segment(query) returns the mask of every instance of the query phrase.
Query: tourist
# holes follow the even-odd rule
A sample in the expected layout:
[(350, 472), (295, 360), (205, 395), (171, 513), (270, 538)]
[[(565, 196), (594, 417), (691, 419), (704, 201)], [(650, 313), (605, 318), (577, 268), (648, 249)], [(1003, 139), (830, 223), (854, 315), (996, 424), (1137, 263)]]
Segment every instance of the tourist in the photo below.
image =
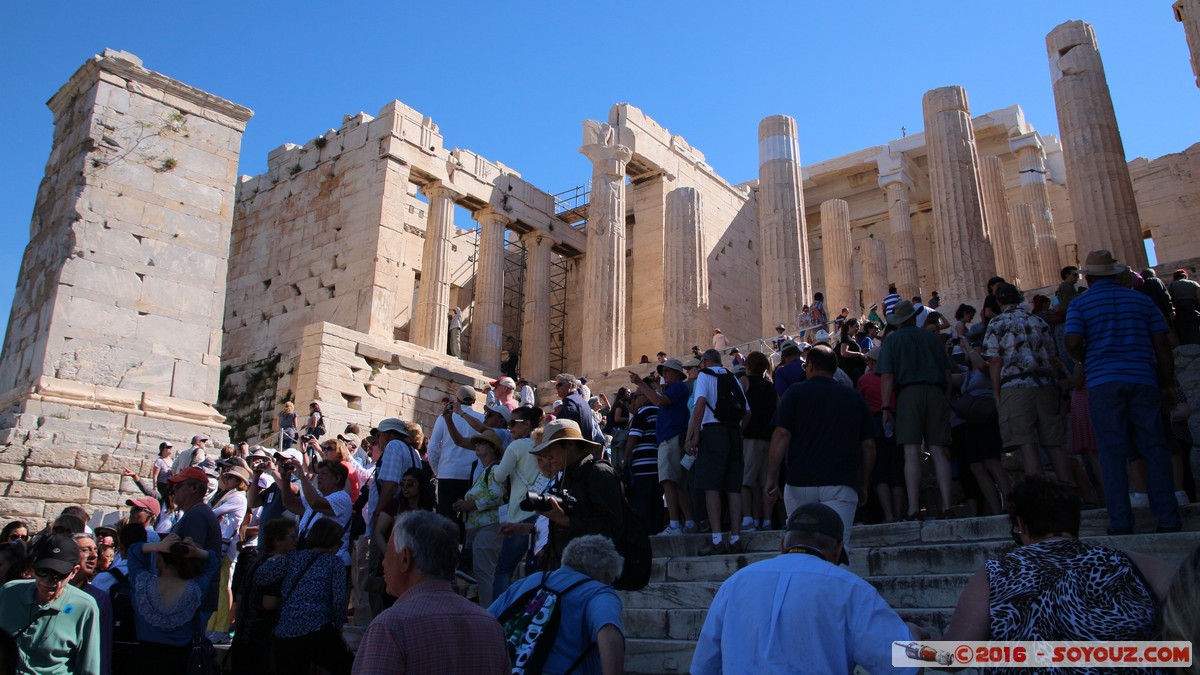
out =
[(118, 533), (114, 528), (106, 526), (96, 527), (94, 532), (97, 552), (96, 575), (108, 570), (115, 561), (118, 541)]
[[(1000, 498), (1008, 493), (1011, 483), (1008, 472), (1003, 469), (1000, 462), (1003, 446), (1000, 422), (989, 364), (968, 340), (953, 337), (962, 351), (967, 370), (961, 376), (960, 394), (952, 401), (953, 410), (962, 421), (963, 442), (961, 446), (960, 464), (966, 464), (981, 490), (990, 515), (1002, 513)], [(993, 321), (989, 330), (997, 324)]]
[(605, 440), (602, 431), (596, 423), (588, 402), (589, 396), (585, 396), (586, 385), (569, 373), (560, 373), (555, 379), (556, 391), (563, 403), (556, 412), (556, 418), (574, 421), (579, 427), (585, 438), (596, 444), (599, 450), (605, 446)]
[(278, 622), (282, 587), (281, 581), (265, 584), (257, 583), (254, 575), (268, 560), (295, 552), (297, 545), (296, 522), (285, 518), (276, 518), (263, 523), (259, 536), (259, 555), (251, 566), (239, 566), (233, 580), (233, 589), (236, 602), (236, 629), (230, 649), (230, 656), (234, 673), (247, 675), (275, 672), (271, 642), (275, 627)]
[(997, 315), (1002, 311), (994, 296), (994, 290), (997, 285), (1001, 283), (1006, 283), (1005, 278), (998, 276), (994, 276), (987, 281), (986, 288), (986, 295), (981, 316), (984, 330), (993, 317)]
[[(889, 284), (888, 293), (881, 301), (884, 311), (884, 316), (890, 315), (894, 312), (895, 306), (903, 299), (897, 291), (897, 286), (894, 284)], [(883, 323), (878, 317), (872, 321), (876, 323)]]
[[(868, 326), (873, 325), (877, 327), (883, 324), (883, 320), (878, 311), (879, 304), (874, 302), (869, 305), (867, 318)], [(899, 298), (897, 293), (897, 302)]]
[(21, 579), (10, 581), (0, 588), (0, 630), (15, 639), (24, 667), (22, 673), (62, 673), (72, 675), (101, 675), (101, 630), (99, 610), (92, 596), (70, 585), (69, 581), (79, 572), (79, 550), (70, 536), (52, 534), (43, 539), (34, 549), (33, 572), (35, 579)]
[(15, 579), (23, 578), (29, 551), (26, 541), (21, 539), (0, 542), (0, 586)]
[(777, 398), (781, 398), (790, 386), (804, 381), (806, 376), (803, 352), (807, 344), (803, 347), (793, 341), (786, 341), (780, 348), (780, 364), (773, 373), (774, 387)]
[(1168, 289), (1175, 311), (1175, 330), (1180, 344), (1200, 344), (1200, 284), (1188, 278), (1188, 272), (1184, 269), (1177, 269), (1173, 273)]
[(461, 335), (463, 327), (463, 318), (461, 308), (455, 306), (448, 312), (448, 318), (447, 353), (456, 358), (461, 358)]
[[(514, 411), (508, 424), (513, 440), (505, 449), (502, 457), (494, 472), (496, 481), (509, 483), (507, 510), (501, 526), (501, 532), (505, 524), (534, 524), (537, 515), (520, 507), (528, 492), (542, 493), (550, 482), (539, 471), (535, 456), (530, 453), (535, 446), (531, 435), (539, 427), (543, 416), (540, 408), (529, 406), (521, 406)], [(499, 597), (511, 584), (513, 574), (529, 549), (529, 536), (525, 534), (513, 534), (504, 537), (496, 564), (493, 587), (493, 597)]]
[(311, 436), (315, 439), (319, 438), (323, 436), (326, 428), (323, 419), (323, 413), (318, 402), (314, 401), (309, 404), (309, 414), (305, 422), (303, 429), (303, 435), (307, 436)]
[[(629, 476), (629, 485), (627, 496), (633, 510), (642, 520), (651, 536), (659, 533), (663, 528), (663, 493), (658, 474), (658, 441), (656, 437), (658, 408), (651, 403), (640, 388), (633, 393), (632, 404), (636, 410), (630, 423), (625, 441), (622, 445), (625, 474)], [(649, 388), (654, 383), (653, 378), (645, 378), (644, 382)]]
[(664, 363), (667, 359), (667, 355), (664, 351), (659, 351), (656, 355), (657, 363), (660, 364)]
[[(893, 429), (885, 429), (882, 419), (883, 402), (881, 388), (881, 378), (876, 372), (880, 349), (876, 347), (866, 353), (867, 368), (856, 384), (856, 389), (866, 402), (875, 422), (875, 461), (871, 474), (871, 482), (875, 488), (875, 495), (882, 511), (883, 522), (895, 522), (904, 512), (905, 507), (904, 486), (904, 458), (902, 449), (896, 446)], [(895, 396), (887, 405), (894, 408)]]
[(519, 389), (519, 397), (520, 405), (526, 407), (535, 407), (537, 404), (535, 391), (528, 380), (524, 378), (519, 378), (517, 382)]
[(989, 322), (985, 333), (982, 356), (988, 359), (993, 393), (998, 408), (1000, 431), (1005, 448), (1020, 449), (1025, 474), (1036, 475), (1043, 471), (1038, 448), (1043, 449), (1052, 463), (1059, 480), (1074, 481), (1062, 448), (1066, 438), (1066, 420), (1060, 408), (1061, 397), (1057, 387), (1056, 371), (1060, 368), (1051, 330), (1045, 321), (1031, 314), (1021, 306), (1022, 296), (1016, 287), (1007, 283), (999, 283), (994, 290), (994, 296), (1002, 311)]
[(230, 630), (232, 598), (230, 587), (230, 575), (239, 555), (241, 529), (247, 515), (248, 503), (246, 494), (252, 475), (249, 470), (241, 466), (234, 465), (226, 468), (220, 476), (218, 494), (210, 503), (220, 528), (222, 544), (220, 563), (218, 606), (208, 625), (210, 640), (217, 644), (227, 641)]
[(503, 406), (507, 408), (511, 411), (516, 409), (520, 404), (515, 395), (517, 385), (513, 378), (505, 376), (491, 383), (494, 388), (495, 401), (497, 405)]
[(352, 461), (350, 451), (340, 434), (339, 437), (322, 441), (320, 447), (323, 459), (327, 461), (333, 461), (341, 464), (347, 470), (347, 480), (344, 488), (352, 503), (358, 500), (362, 485), (362, 478), (359, 473), (357, 463)]
[(168, 491), (168, 479), (172, 476), (170, 457), (173, 451), (173, 445), (169, 442), (165, 441), (159, 444), (158, 456), (152, 467), (151, 483), (155, 486), (160, 502), (160, 507), (165, 505)]
[(814, 293), (813, 300), (809, 311), (810, 325), (814, 328), (827, 328), (829, 321), (824, 299), (823, 292)]
[[(1167, 564), (1143, 555), (1079, 541), (1081, 500), (1075, 485), (1034, 475), (1017, 482), (1006, 501), (1014, 539), (1020, 548), (987, 561), (970, 579), (959, 600), (943, 641), (1129, 641), (1158, 639), (1158, 604), (1166, 597), (1174, 569)], [(1072, 304), (1073, 308), (1096, 289), (1089, 278), (1089, 291)], [(1097, 268), (1092, 260), (1083, 271)], [(1120, 604), (1114, 612), (1114, 601)]]
[[(635, 409), (631, 409), (631, 389), (623, 386), (618, 389), (615, 399), (604, 414), (606, 419), (602, 432), (611, 438), (610, 445), (614, 448), (624, 448), (629, 424), (633, 413)], [(619, 461), (619, 453), (614, 452), (614, 461)]]
[(1065, 315), (1072, 300), (1081, 294), (1081, 290), (1077, 285), (1080, 279), (1079, 268), (1072, 266), (1065, 266), (1060, 271), (1061, 282), (1056, 291), (1055, 298), (1058, 310)]
[[(387, 418), (379, 423), (376, 434), (378, 445), (384, 449), (376, 464), (375, 475), (368, 499), (368, 509), (371, 519), (367, 520), (367, 532), (373, 532), (375, 523), (370, 520), (378, 517), (380, 505), (397, 496), (404, 473), (410, 468), (422, 466), (419, 455), (405, 442), (412, 438), (404, 421), (397, 418)], [(381, 542), (371, 541), (368, 550), (368, 565), (373, 575), (379, 576), (384, 552)], [(389, 601), (380, 588), (369, 593), (372, 612), (377, 615), (388, 606)]]
[[(785, 504), (789, 513), (803, 504), (815, 502), (826, 504), (836, 511), (846, 528), (841, 538), (844, 546), (849, 547), (850, 531), (858, 504), (866, 502), (870, 487), (869, 478), (874, 465), (876, 424), (862, 395), (837, 383), (833, 378), (836, 362), (832, 349), (822, 344), (809, 349), (806, 365), (806, 380), (789, 388), (779, 403), (773, 422), (774, 427), (767, 464), (766, 494), (776, 498), (781, 484)], [(778, 471), (786, 459), (786, 474), (783, 481)]]
[(977, 313), (976, 308), (968, 304), (960, 304), (953, 315), (956, 321), (951, 328), (951, 335), (949, 340), (952, 344), (951, 355), (955, 362), (961, 364), (965, 364), (965, 358), (962, 347), (962, 342), (968, 340), (973, 327), (970, 326)]
[(0, 543), (6, 543), (18, 541), (28, 542), (30, 538), (28, 526), (24, 521), (16, 520), (12, 520), (5, 525), (0, 536)]
[(542, 569), (557, 569), (563, 549), (572, 539), (588, 534), (600, 534), (615, 540), (623, 530), (623, 496), (620, 478), (609, 462), (595, 460), (596, 444), (584, 437), (577, 424), (571, 420), (558, 419), (544, 426), (541, 443), (530, 452), (536, 455), (546, 455), (554, 468), (562, 473), (558, 495), (549, 499), (550, 509), (544, 513), (552, 523), (549, 534), (549, 550), (542, 563)]
[(291, 400), (284, 403), (283, 411), (278, 414), (277, 421), (280, 433), (280, 449), (286, 450), (293, 447), (297, 439), (297, 432), (295, 406)]
[(455, 574), (458, 543), (457, 527), (452, 521), (434, 513), (411, 511), (401, 514), (395, 525), (384, 556), (383, 567), (388, 592), (397, 598), (391, 607), (377, 616), (367, 629), (358, 648), (353, 671), (355, 675), (392, 675), (396, 673), (468, 673), (484, 675), (503, 675), (511, 672), (504, 635), (500, 626), (487, 611), (455, 593), (451, 584)]
[(274, 629), (272, 648), (276, 671), (282, 673), (307, 673), (314, 664), (334, 675), (349, 673), (354, 658), (342, 638), (341, 629), (345, 621), (347, 603), (346, 588), (348, 575), (343, 561), (338, 554), (343, 545), (344, 526), (329, 518), (318, 518), (306, 532), (301, 532), (303, 549), (267, 559), (254, 574), (255, 583), (265, 585), (282, 582), (279, 618)]
[[(172, 488), (172, 496), (182, 515), (169, 532), (184, 540), (188, 540), (207, 551), (214, 561), (219, 562), (223, 547), (220, 524), (212, 509), (203, 499), (208, 485), (208, 477), (202, 469), (192, 466), (172, 475), (169, 481)], [(201, 611), (200, 620), (205, 626), (218, 606), (218, 578), (214, 575), (209, 584), (200, 607)]]
[(941, 299), (938, 291), (935, 290), (931, 292), (931, 296), (928, 305), (931, 309), (937, 309), (940, 307), (940, 303)]
[(177, 475), (186, 468), (198, 466), (204, 462), (206, 458), (206, 453), (205, 449), (209, 443), (209, 439), (206, 435), (198, 434), (191, 438), (190, 446), (176, 457), (172, 464), (170, 474), (173, 476)]
[(1162, 280), (1158, 278), (1153, 268), (1144, 268), (1141, 273), (1143, 284), (1139, 290), (1151, 299), (1169, 324), (1174, 321), (1176, 312), (1169, 292)]
[[(465, 537), (464, 519), (451, 507), (455, 502), (461, 499), (469, 488), (473, 479), (471, 467), (476, 460), (473, 449), (460, 446), (450, 434), (447, 425), (452, 424), (462, 438), (469, 438), (475, 433), (468, 418), (482, 421), (484, 416), (472, 408), (476, 401), (476, 390), (469, 386), (460, 386), (456, 393), (455, 399), (459, 405), (458, 412), (454, 417), (440, 416), (435, 421), (428, 445), (428, 460), (438, 483), (438, 512), (460, 524), (460, 533)], [(453, 409), (450, 400), (443, 403), (443, 412)]]
[[(908, 502), (905, 520), (916, 520), (920, 514), (921, 449), (924, 444), (933, 460), (942, 502), (942, 517), (951, 517), (951, 468), (947, 450), (952, 442), (949, 417), (950, 371), (953, 366), (938, 337), (916, 326), (917, 311), (909, 301), (900, 301), (895, 306), (895, 311), (888, 315), (888, 323), (898, 329), (883, 341), (877, 371), (881, 377), (882, 418), (885, 428), (894, 423), (896, 443), (904, 447), (904, 465)], [(890, 403), (894, 390), (897, 394), (896, 410), (892, 410)]]
[(1147, 480), (1150, 506), (1161, 531), (1179, 531), (1182, 525), (1173, 489), (1173, 477), (1164, 421), (1164, 404), (1174, 408), (1176, 401), (1173, 355), (1169, 345), (1168, 328), (1161, 314), (1147, 296), (1119, 285), (1114, 278), (1127, 267), (1116, 261), (1108, 250), (1090, 252), (1082, 272), (1087, 278), (1089, 290), (1073, 301), (1066, 317), (1065, 340), (1070, 355), (1084, 365), (1087, 380), (1089, 408), (1103, 413), (1090, 416), (1099, 449), (1110, 534), (1132, 534), (1133, 524), (1127, 467), (1129, 444), (1134, 444), (1147, 467)]
[(463, 497), (452, 505), (454, 510), (465, 515), (467, 531), (467, 546), (472, 552), (473, 575), (478, 585), (480, 606), (490, 605), (494, 594), (494, 575), (502, 541), (499, 531), (500, 517), (500, 506), (506, 502), (508, 496), (504, 484), (495, 477), (495, 469), (504, 451), (502, 442), (496, 432), (489, 429), (471, 438), (477, 459), (474, 481)]
[(773, 385), (765, 375), (771, 364), (763, 352), (754, 351), (748, 355), (745, 365), (746, 370), (744, 388), (751, 415), (750, 420), (743, 431), (743, 461), (742, 494), (744, 512), (741, 530), (745, 533), (764, 528), (769, 520), (774, 500), (764, 500), (764, 493), (769, 445), (777, 399)]
[(835, 364), (849, 376), (852, 384), (856, 384), (859, 377), (865, 372), (866, 364), (865, 354), (855, 339), (859, 325), (858, 319), (851, 318), (844, 321), (841, 325), (840, 337), (837, 346)]
[(346, 567), (350, 566), (348, 525), (351, 516), (353, 505), (344, 489), (348, 475), (345, 467), (340, 461), (324, 460), (319, 463), (312, 479), (294, 462), (283, 462), (277, 473), (272, 473), (272, 479), (286, 482), (293, 476), (299, 479), (300, 491), (298, 497), (287, 491), (281, 493), (286, 507), (294, 514), (300, 516), (297, 531), (299, 541), (304, 544), (310, 532), (320, 520), (331, 520), (343, 531), (343, 544), (335, 551)]
[[(712, 530), (711, 543), (701, 547), (699, 554), (704, 555), (729, 552), (740, 553), (745, 551), (745, 543), (741, 538), (741, 518), (742, 514), (741, 481), (744, 471), (742, 431), (750, 419), (750, 408), (743, 391), (739, 388), (735, 391), (744, 412), (740, 421), (719, 420), (715, 414), (720, 390), (718, 376), (729, 372), (721, 366), (721, 353), (712, 348), (702, 354), (699, 373), (693, 391), (695, 404), (688, 428), (684, 451), (695, 458), (693, 486), (704, 491), (708, 517)], [(730, 531), (728, 542), (724, 542), (722, 492), (727, 500)]]
[(95, 602), (99, 612), (100, 628), (101, 670), (105, 673), (111, 673), (113, 613), (109, 595), (90, 582), (98, 572), (98, 550), (94, 534), (80, 533), (73, 536), (78, 552), (78, 572), (68, 581), (72, 586), (87, 593)]
[(682, 464), (684, 435), (687, 429), (689, 388), (685, 381), (686, 373), (682, 363), (677, 359), (670, 359), (655, 367), (663, 383), (660, 390), (644, 381), (637, 373), (629, 372), (630, 381), (646, 399), (648, 403), (657, 407), (655, 434), (658, 443), (657, 472), (663, 491), (668, 512), (669, 524), (662, 534), (673, 535), (694, 532), (696, 527), (689, 490), (688, 472)]
[(542, 670), (551, 673), (581, 672), (614, 675), (625, 672), (625, 651), (621, 599), (611, 586), (621, 573), (624, 562), (609, 538), (597, 535), (587, 535), (572, 540), (563, 551), (562, 566), (557, 570), (530, 575), (513, 586), (489, 607), (490, 614), (503, 622), (507, 613), (524, 613), (526, 607), (512, 606), (520, 601), (521, 596), (543, 585), (558, 593), (559, 628)]
[(720, 328), (713, 328), (712, 348), (719, 350), (725, 350), (728, 346), (728, 339), (722, 332)]
[(857, 575), (838, 566), (846, 561), (842, 538), (847, 528), (835, 510), (824, 504), (811, 503), (800, 506), (789, 515), (780, 555), (742, 568), (722, 583), (709, 609), (692, 658), (691, 672), (697, 675), (712, 673), (770, 673), (801, 670), (816, 673), (849, 673), (859, 666), (873, 673), (916, 671), (892, 667), (892, 642), (912, 640), (913, 633), (873, 587)]

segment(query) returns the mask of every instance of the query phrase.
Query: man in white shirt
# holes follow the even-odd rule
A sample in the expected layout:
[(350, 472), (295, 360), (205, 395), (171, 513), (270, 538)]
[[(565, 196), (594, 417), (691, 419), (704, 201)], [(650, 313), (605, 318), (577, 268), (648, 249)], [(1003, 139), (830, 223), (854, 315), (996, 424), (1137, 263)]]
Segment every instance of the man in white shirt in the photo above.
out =
[[(477, 460), (475, 453), (459, 446), (446, 428), (446, 416), (438, 416), (428, 443), (428, 461), (438, 481), (438, 512), (458, 523), (460, 527), (460, 538), (465, 535), (465, 526), (461, 513), (454, 511), (452, 504), (464, 498), (472, 480), (471, 467)], [(482, 422), (484, 415), (472, 409), (476, 399), (476, 390), (469, 386), (463, 386), (456, 391), (462, 414), (451, 416), (452, 422), (462, 438), (472, 438), (476, 432), (464, 417), (469, 416)]]
[(206, 435), (199, 434), (192, 437), (190, 447), (178, 454), (171, 466), (171, 475), (177, 475), (185, 469), (192, 466), (196, 466), (204, 462), (206, 458), (205, 449), (209, 441)]
[[(292, 495), (288, 489), (281, 492), (285, 506), (294, 513), (301, 515), (296, 534), (301, 542), (314, 522), (321, 518), (328, 518), (346, 528), (350, 520), (353, 504), (344, 489), (348, 476), (347, 468), (337, 460), (325, 460), (318, 463), (314, 479), (310, 479), (299, 465), (292, 461), (283, 462), (279, 472), (269, 469), (274, 480), (289, 480), (292, 474), (300, 479), (301, 495)], [(346, 566), (350, 565), (348, 528), (343, 535), (343, 540), (338, 555)]]
[(519, 397), (521, 405), (531, 407), (536, 406), (536, 396), (534, 390), (527, 379), (521, 378), (517, 382), (519, 386)]

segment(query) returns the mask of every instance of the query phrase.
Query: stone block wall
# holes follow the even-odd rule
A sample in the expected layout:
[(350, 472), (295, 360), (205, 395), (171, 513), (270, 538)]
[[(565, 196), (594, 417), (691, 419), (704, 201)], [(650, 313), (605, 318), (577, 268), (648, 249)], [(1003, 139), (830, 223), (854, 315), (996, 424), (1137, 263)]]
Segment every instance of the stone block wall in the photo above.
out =
[(1148, 230), (1153, 239), (1158, 260), (1167, 261), (1200, 256), (1200, 238), (1196, 235), (1200, 222), (1200, 142), (1181, 152), (1168, 154), (1152, 160), (1138, 158), (1129, 163), (1139, 215), (1144, 230)]

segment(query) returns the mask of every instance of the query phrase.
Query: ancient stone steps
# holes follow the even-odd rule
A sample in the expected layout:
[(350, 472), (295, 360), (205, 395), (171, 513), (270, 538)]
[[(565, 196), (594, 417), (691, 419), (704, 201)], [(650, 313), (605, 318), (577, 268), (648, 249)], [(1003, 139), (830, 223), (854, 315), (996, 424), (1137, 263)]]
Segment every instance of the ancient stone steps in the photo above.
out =
[[(936, 636), (945, 630), (965, 583), (985, 560), (1013, 547), (1008, 519), (1002, 516), (855, 526), (852, 533), (851, 570), (873, 584), (901, 616), (927, 628)], [(710, 537), (706, 534), (652, 537), (655, 556), (651, 584), (641, 591), (622, 593), (626, 639), (626, 670), (637, 673), (686, 673), (709, 606), (724, 579), (743, 567), (778, 554), (783, 531), (765, 531), (746, 534), (747, 553), (702, 557), (695, 554)], [(1142, 553), (1176, 565), (1200, 544), (1200, 504), (1181, 507), (1185, 532), (1157, 535), (1153, 518), (1147, 509), (1135, 509), (1135, 535), (1106, 536), (1107, 517), (1102, 509), (1083, 512), (1080, 537), (1088, 541)]]

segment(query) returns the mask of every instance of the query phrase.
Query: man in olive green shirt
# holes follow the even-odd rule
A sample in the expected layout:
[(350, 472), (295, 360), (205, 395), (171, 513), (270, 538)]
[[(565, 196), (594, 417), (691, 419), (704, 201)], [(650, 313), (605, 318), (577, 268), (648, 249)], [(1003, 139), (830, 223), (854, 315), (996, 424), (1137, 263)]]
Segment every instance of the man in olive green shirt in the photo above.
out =
[(101, 670), (100, 631), (99, 613), (95, 600), (85, 592), (70, 586), (69, 581), (78, 572), (79, 548), (69, 536), (52, 535), (33, 545), (35, 554), (34, 579), (12, 581), (0, 588), (0, 628), (11, 634), (17, 643), (20, 654), (17, 672), (23, 675), (99, 675)]

